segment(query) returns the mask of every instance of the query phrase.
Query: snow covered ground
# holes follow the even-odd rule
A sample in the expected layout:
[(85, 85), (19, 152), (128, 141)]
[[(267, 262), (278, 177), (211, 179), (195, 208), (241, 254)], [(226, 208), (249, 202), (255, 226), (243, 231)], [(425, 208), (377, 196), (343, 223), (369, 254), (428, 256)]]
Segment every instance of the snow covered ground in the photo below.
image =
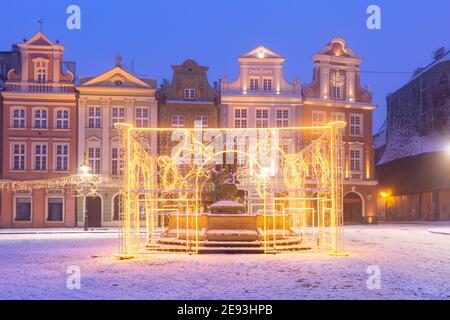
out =
[[(51, 234), (6, 234), (4, 229), (0, 234), (0, 299), (450, 299), (450, 222), (438, 223), (367, 226), (353, 226), (345, 228), (346, 250), (350, 252), (350, 257), (334, 257), (314, 252), (286, 253), (274, 255), (201, 255), (173, 254), (149, 254), (137, 259), (128, 261), (119, 261), (112, 257), (118, 246), (117, 235), (106, 232), (84, 234), (80, 232)], [(79, 266), (81, 273), (81, 288), (72, 290), (66, 287), (68, 266)], [(369, 290), (367, 286), (367, 268), (373, 265), (379, 266), (381, 288)]]

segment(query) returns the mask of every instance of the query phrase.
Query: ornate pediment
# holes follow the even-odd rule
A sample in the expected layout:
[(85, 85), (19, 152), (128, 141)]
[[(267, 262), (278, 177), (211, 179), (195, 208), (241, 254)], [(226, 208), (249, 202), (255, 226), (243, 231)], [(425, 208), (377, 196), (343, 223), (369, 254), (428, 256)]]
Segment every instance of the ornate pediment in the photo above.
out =
[(117, 66), (112, 69), (101, 75), (93, 78), (89, 78), (81, 79), (81, 83), (80, 87), (102, 87), (125, 88), (154, 88), (151, 83), (142, 80), (126, 70), (119, 66)]
[(271, 50), (266, 47), (261, 45), (254, 49), (248, 52), (241, 56), (241, 58), (245, 58), (272, 59), (283, 59), (283, 57), (277, 53)]

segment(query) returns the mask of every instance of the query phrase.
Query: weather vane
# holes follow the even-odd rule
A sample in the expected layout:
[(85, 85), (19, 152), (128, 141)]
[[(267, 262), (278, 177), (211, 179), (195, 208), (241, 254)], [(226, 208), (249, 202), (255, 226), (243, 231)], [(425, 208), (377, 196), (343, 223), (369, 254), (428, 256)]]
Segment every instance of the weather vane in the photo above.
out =
[(38, 20), (38, 22), (40, 25), (40, 32), (44, 31), (43, 30), (43, 27), (44, 19), (42, 18)]

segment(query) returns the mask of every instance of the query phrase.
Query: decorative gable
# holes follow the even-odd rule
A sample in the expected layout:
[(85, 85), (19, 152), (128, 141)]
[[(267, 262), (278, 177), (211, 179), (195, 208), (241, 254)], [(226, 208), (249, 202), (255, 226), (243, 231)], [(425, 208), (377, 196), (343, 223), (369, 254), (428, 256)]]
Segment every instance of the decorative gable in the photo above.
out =
[(261, 45), (241, 56), (241, 58), (247, 58), (256, 59), (254, 58), (263, 59), (283, 59), (283, 57), (277, 53), (271, 50), (264, 46)]
[(81, 87), (96, 87), (133, 88), (141, 88), (148, 89), (156, 87), (150, 83), (144, 81), (119, 66), (117, 66), (112, 69), (97, 77), (81, 79)]

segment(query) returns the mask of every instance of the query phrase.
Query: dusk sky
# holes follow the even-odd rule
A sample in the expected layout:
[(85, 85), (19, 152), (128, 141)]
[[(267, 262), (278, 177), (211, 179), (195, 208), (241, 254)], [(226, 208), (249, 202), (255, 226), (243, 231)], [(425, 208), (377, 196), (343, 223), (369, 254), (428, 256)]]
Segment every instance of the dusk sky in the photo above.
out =
[[(225, 74), (231, 79), (237, 78), (238, 68), (237, 57), (262, 43), (286, 58), (285, 69), (286, 78), (291, 81), (298, 75), (304, 85), (312, 79), (312, 65), (311, 56), (316, 53), (334, 36), (342, 36), (362, 59), (362, 85), (368, 84), (374, 95), (374, 103), (378, 105), (374, 118), (374, 131), (378, 130), (385, 118), (386, 96), (406, 82), (417, 67), (425, 66), (432, 61), (432, 52), (441, 46), (450, 47), (450, 0), (410, 1), (367, 1), (363, 0), (345, 1), (304, 1), (296, 0), (268, 1), (264, 0), (254, 1), (231, 0), (223, 1), (205, 0), (129, 1), (64, 1), (60, 0), (18, 1), (2, 1), (1, 8), (0, 51), (8, 50), (12, 44), (30, 37), (39, 30), (38, 19), (45, 18), (44, 31), (52, 40), (59, 39), (66, 48), (65, 60), (77, 61), (79, 76), (91, 76), (100, 74), (113, 66), (115, 54), (121, 53), (125, 66), (129, 67), (134, 58), (136, 74), (157, 78), (159, 84), (163, 78), (171, 78), (171, 65), (180, 64), (187, 58), (195, 59), (199, 64), (209, 66), (209, 79), (211, 84)], [(382, 30), (369, 30), (366, 26), (366, 8), (372, 4), (380, 5), (382, 12)], [(66, 8), (73, 3), (81, 7), (81, 30), (68, 30), (66, 26)]]

